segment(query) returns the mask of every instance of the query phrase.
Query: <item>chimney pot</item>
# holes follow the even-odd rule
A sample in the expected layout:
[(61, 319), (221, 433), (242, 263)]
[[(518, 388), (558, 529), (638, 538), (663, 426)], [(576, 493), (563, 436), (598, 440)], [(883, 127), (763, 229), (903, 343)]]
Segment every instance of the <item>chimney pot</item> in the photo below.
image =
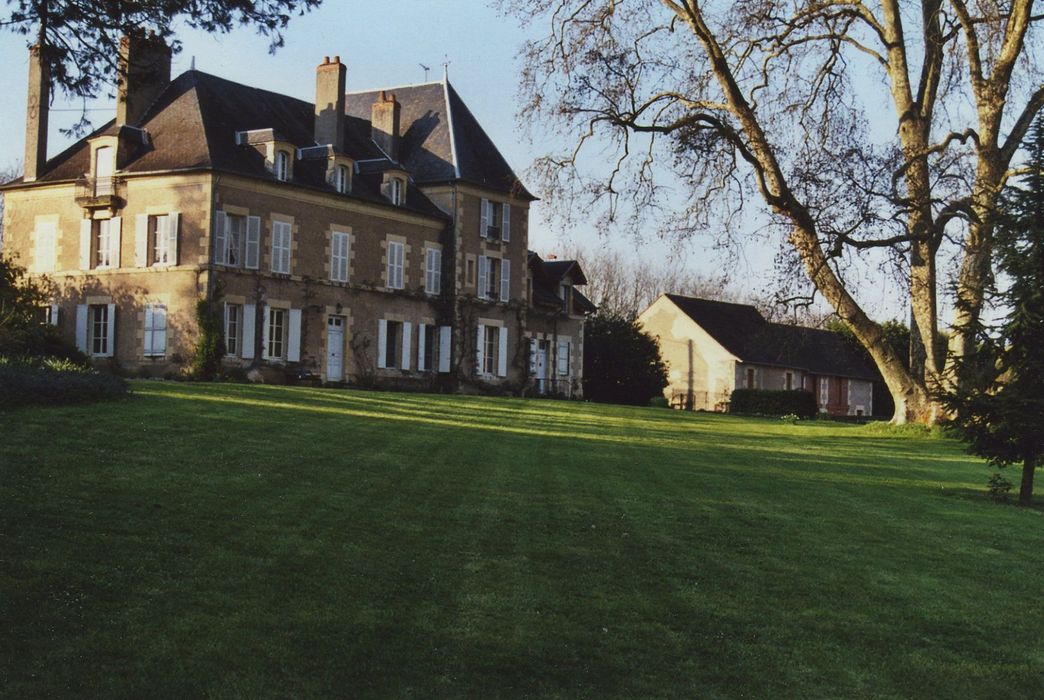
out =
[(334, 63), (339, 64), (341, 63), (339, 54), (334, 57)]

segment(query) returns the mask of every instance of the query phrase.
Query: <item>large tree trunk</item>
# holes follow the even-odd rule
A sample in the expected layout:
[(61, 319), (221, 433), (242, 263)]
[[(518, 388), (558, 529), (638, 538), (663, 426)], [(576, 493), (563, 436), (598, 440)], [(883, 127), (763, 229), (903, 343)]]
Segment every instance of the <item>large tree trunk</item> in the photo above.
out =
[(1024, 462), (1018, 502), (1018, 506), (1032, 506), (1033, 483), (1036, 464), (1036, 457), (1028, 457)]

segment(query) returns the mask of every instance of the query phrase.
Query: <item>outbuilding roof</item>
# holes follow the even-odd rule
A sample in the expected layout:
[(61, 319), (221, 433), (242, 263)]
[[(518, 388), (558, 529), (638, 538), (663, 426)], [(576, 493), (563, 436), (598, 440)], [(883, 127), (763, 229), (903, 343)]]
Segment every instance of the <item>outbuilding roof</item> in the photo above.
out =
[(875, 381), (880, 379), (879, 373), (869, 363), (863, 353), (839, 334), (833, 331), (768, 322), (754, 306), (702, 299), (666, 293), (667, 298), (727, 350), (744, 363), (790, 368), (821, 375), (838, 376)]

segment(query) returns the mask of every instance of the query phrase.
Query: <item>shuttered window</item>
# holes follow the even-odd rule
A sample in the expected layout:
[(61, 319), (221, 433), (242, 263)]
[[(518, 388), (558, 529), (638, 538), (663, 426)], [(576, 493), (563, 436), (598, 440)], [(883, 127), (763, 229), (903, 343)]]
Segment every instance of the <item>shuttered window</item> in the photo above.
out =
[(433, 248), (426, 249), (425, 264), (425, 290), (428, 295), (437, 295), (441, 293), (441, 250)]
[(88, 306), (88, 343), (89, 353), (93, 356), (111, 356), (113, 339), (110, 332), (113, 325), (113, 307), (109, 304), (97, 304)]
[(285, 359), (286, 355), (286, 344), (287, 310), (279, 308), (269, 308), (268, 313), (266, 339), (267, 337), (267, 359)]
[(560, 376), (569, 376), (570, 354), (570, 343), (566, 340), (559, 340), (557, 350), (557, 371)]
[(166, 349), (167, 315), (166, 306), (158, 304), (150, 304), (145, 306), (144, 330), (144, 356), (149, 357), (161, 357), (165, 355)]
[(387, 248), (387, 287), (394, 289), (404, 289), (404, 243), (393, 241), (389, 241)]
[(224, 322), (226, 353), (229, 356), (238, 356), (240, 352), (241, 338), (241, 319), (242, 307), (237, 304), (226, 303), (224, 307)]
[(281, 221), (274, 221), (272, 227), (272, 272), (282, 274), (290, 274), (291, 242), (291, 224)]
[(335, 231), (332, 235), (331, 240), (331, 251), (330, 274), (331, 280), (338, 282), (348, 282), (349, 244), (349, 237), (348, 233)]

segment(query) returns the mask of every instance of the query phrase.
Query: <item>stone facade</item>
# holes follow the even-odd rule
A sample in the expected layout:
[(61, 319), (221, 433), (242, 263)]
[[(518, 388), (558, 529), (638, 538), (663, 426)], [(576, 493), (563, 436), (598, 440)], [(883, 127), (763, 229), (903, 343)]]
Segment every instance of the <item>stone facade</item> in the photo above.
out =
[[(52, 322), (97, 363), (133, 373), (156, 376), (184, 374), (198, 341), (197, 302), (207, 299), (222, 318), (229, 351), (225, 361), (228, 370), (255, 370), (269, 382), (305, 377), (323, 382), (465, 391), (529, 393), (535, 385), (531, 372), (531, 339), (569, 339), (573, 346), (559, 393), (580, 395), (583, 311), (534, 309), (528, 246), (528, 211), (532, 197), (524, 189), (475, 184), (464, 178), (424, 182), (411, 168), (406, 152), (401, 162), (369, 157), (376, 144), (349, 132), (344, 144), (326, 146), (297, 137), (293, 120), (250, 131), (231, 128), (217, 138), (207, 129), (198, 86), (217, 79), (192, 72), (172, 82), (140, 124), (107, 126), (48, 164), (35, 181), (17, 181), (5, 187), (5, 252), (52, 291)], [(227, 152), (226, 161), (184, 168), (186, 135), (168, 132), (189, 127), (198, 112), (201, 138), (222, 140), (208, 145), (209, 153)], [(319, 69), (318, 89), (326, 104), (344, 75), (343, 66), (327, 59)], [(315, 137), (341, 138), (347, 124), (319, 109)], [(346, 163), (351, 182), (340, 189), (331, 169)], [(382, 94), (378, 111), (399, 110), (396, 96)], [(100, 175), (106, 146), (113, 150), (113, 172)], [(166, 169), (135, 167), (148, 159), (165, 161)], [(287, 112), (299, 102), (274, 95)], [(397, 130), (398, 118), (382, 120), (381, 128)], [(399, 133), (381, 139), (398, 147)]]

